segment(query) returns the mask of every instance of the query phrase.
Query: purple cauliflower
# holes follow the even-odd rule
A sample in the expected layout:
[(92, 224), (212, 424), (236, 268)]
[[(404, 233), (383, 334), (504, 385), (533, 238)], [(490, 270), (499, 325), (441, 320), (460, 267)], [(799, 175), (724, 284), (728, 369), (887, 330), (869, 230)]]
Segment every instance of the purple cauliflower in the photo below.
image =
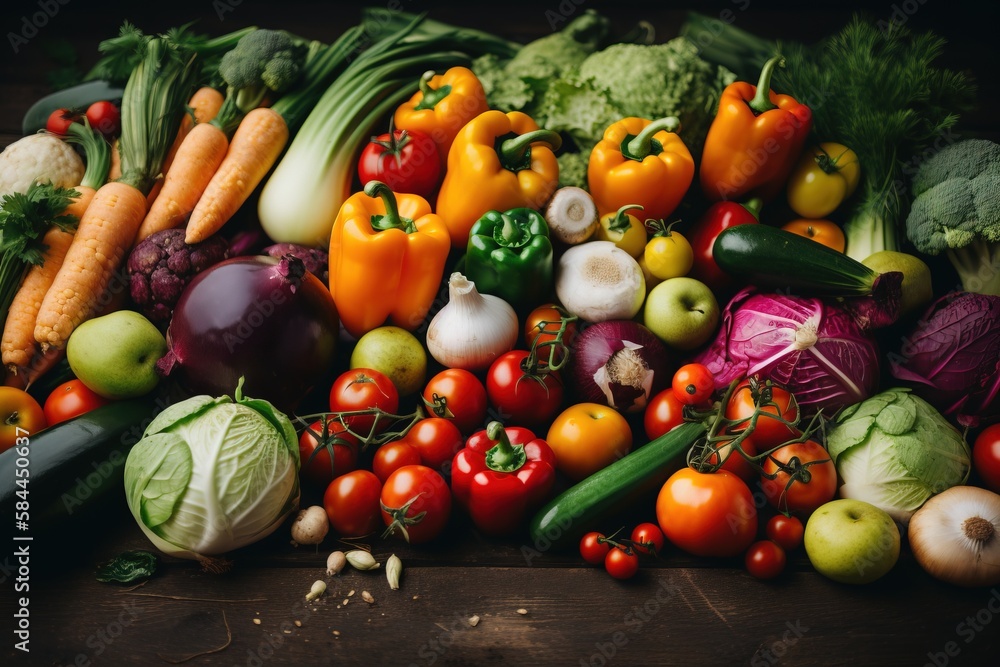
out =
[(154, 233), (135, 246), (129, 256), (127, 264), (131, 298), (145, 316), (152, 322), (163, 329), (169, 323), (173, 309), (185, 288), (198, 273), (227, 258), (228, 254), (228, 244), (222, 237), (214, 236), (194, 245), (184, 243), (185, 230), (175, 228)]

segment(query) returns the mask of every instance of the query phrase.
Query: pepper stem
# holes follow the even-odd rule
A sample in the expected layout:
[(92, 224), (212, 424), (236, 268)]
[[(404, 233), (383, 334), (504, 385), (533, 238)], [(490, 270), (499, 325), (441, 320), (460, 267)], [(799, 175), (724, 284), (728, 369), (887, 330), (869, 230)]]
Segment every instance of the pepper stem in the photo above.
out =
[(623, 233), (631, 227), (631, 223), (627, 211), (635, 209), (640, 211), (645, 209), (640, 205), (627, 204), (618, 209), (610, 221), (608, 226), (609, 230)]
[(501, 141), (498, 151), (498, 156), (503, 167), (510, 171), (518, 171), (530, 167), (530, 148), (532, 143), (545, 143), (553, 150), (557, 150), (561, 145), (561, 136), (555, 131), (540, 129)]
[(741, 204), (746, 210), (759, 220), (759, 216), (763, 203), (763, 199), (759, 197), (755, 197)]
[(511, 473), (517, 471), (526, 463), (527, 459), (523, 445), (512, 446), (502, 423), (494, 421), (487, 426), (486, 433), (490, 440), (498, 442), (486, 453), (485, 460), (486, 466), (493, 471)]
[(513, 219), (505, 213), (500, 216), (503, 224), (500, 228), (500, 239), (506, 244), (510, 244), (516, 240), (518, 236), (518, 229)]
[(436, 73), (432, 70), (428, 70), (422, 76), (418, 84), (419, 88), (423, 95), (419, 103), (414, 106), (414, 110), (418, 110), (433, 109), (437, 104), (451, 93), (452, 87), (448, 84), (442, 85), (440, 88), (434, 89), (430, 87), (430, 81)]
[(784, 67), (784, 58), (780, 55), (776, 55), (767, 61), (763, 66), (757, 86), (754, 98), (748, 102), (748, 106), (758, 115), (770, 110), (778, 107), (770, 101), (770, 83), (775, 67)]
[(628, 144), (622, 145), (622, 152), (627, 158), (640, 161), (652, 154), (659, 154), (662, 150), (662, 146), (653, 136), (661, 131), (674, 132), (680, 130), (680, 122), (678, 118), (670, 116), (649, 123), (638, 135), (626, 140)]
[(396, 198), (390, 187), (381, 181), (373, 180), (365, 184), (364, 192), (368, 197), (380, 197), (386, 210), (384, 215), (371, 215), (371, 224), (373, 228), (382, 231), (392, 229), (399, 229), (407, 233), (412, 233), (416, 229), (413, 220), (399, 215)]

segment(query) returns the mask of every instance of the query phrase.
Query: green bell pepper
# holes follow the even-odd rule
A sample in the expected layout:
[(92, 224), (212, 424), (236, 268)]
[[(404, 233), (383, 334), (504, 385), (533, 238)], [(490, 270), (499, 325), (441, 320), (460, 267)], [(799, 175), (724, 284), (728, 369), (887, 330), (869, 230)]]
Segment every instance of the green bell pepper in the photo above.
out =
[(493, 210), (487, 212), (471, 227), (465, 262), (465, 274), (476, 286), (479, 292), (494, 295), (504, 299), (520, 313), (549, 301), (553, 283), (553, 251), (547, 222), (539, 212), (530, 208), (515, 208), (504, 212)]

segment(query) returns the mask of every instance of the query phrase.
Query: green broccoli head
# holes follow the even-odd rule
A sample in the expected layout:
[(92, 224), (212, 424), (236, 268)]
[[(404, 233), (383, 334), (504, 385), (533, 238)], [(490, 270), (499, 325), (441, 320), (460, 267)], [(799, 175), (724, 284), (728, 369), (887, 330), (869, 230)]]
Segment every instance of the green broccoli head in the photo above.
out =
[(967, 139), (949, 145), (922, 162), (912, 178), (912, 191), (914, 196), (919, 196), (936, 185), (954, 179), (971, 179), (992, 167), (1000, 165), (1000, 145), (992, 141), (980, 139)]
[(279, 93), (283, 92), (293, 85), (301, 73), (308, 51), (308, 46), (296, 40), (286, 32), (279, 30), (258, 29), (243, 37), (233, 49), (224, 54), (219, 65), (219, 73), (229, 87), (241, 92), (246, 90), (250, 97), (257, 97), (257, 102), (268, 91)]

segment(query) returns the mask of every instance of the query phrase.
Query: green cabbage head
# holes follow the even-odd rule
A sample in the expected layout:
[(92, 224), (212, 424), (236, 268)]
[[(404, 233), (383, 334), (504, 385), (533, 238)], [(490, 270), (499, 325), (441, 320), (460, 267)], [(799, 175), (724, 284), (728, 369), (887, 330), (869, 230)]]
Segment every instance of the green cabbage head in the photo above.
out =
[(965, 482), (970, 474), (970, 450), (961, 432), (941, 415), (933, 406), (904, 388), (893, 388), (843, 410), (827, 433), (827, 447), (842, 480), (839, 496), (864, 500), (883, 509), (903, 523), (933, 495)]
[(298, 474), (300, 463), (296, 432), (289, 418), (266, 401), (243, 397), (239, 386), (234, 397), (196, 396), (169, 406), (150, 423), (139, 442), (132, 448), (125, 465), (124, 480), (128, 506), (143, 531), (156, 547), (170, 556), (202, 560), (225, 553), (260, 540), (274, 531), (298, 507), (300, 494)]

